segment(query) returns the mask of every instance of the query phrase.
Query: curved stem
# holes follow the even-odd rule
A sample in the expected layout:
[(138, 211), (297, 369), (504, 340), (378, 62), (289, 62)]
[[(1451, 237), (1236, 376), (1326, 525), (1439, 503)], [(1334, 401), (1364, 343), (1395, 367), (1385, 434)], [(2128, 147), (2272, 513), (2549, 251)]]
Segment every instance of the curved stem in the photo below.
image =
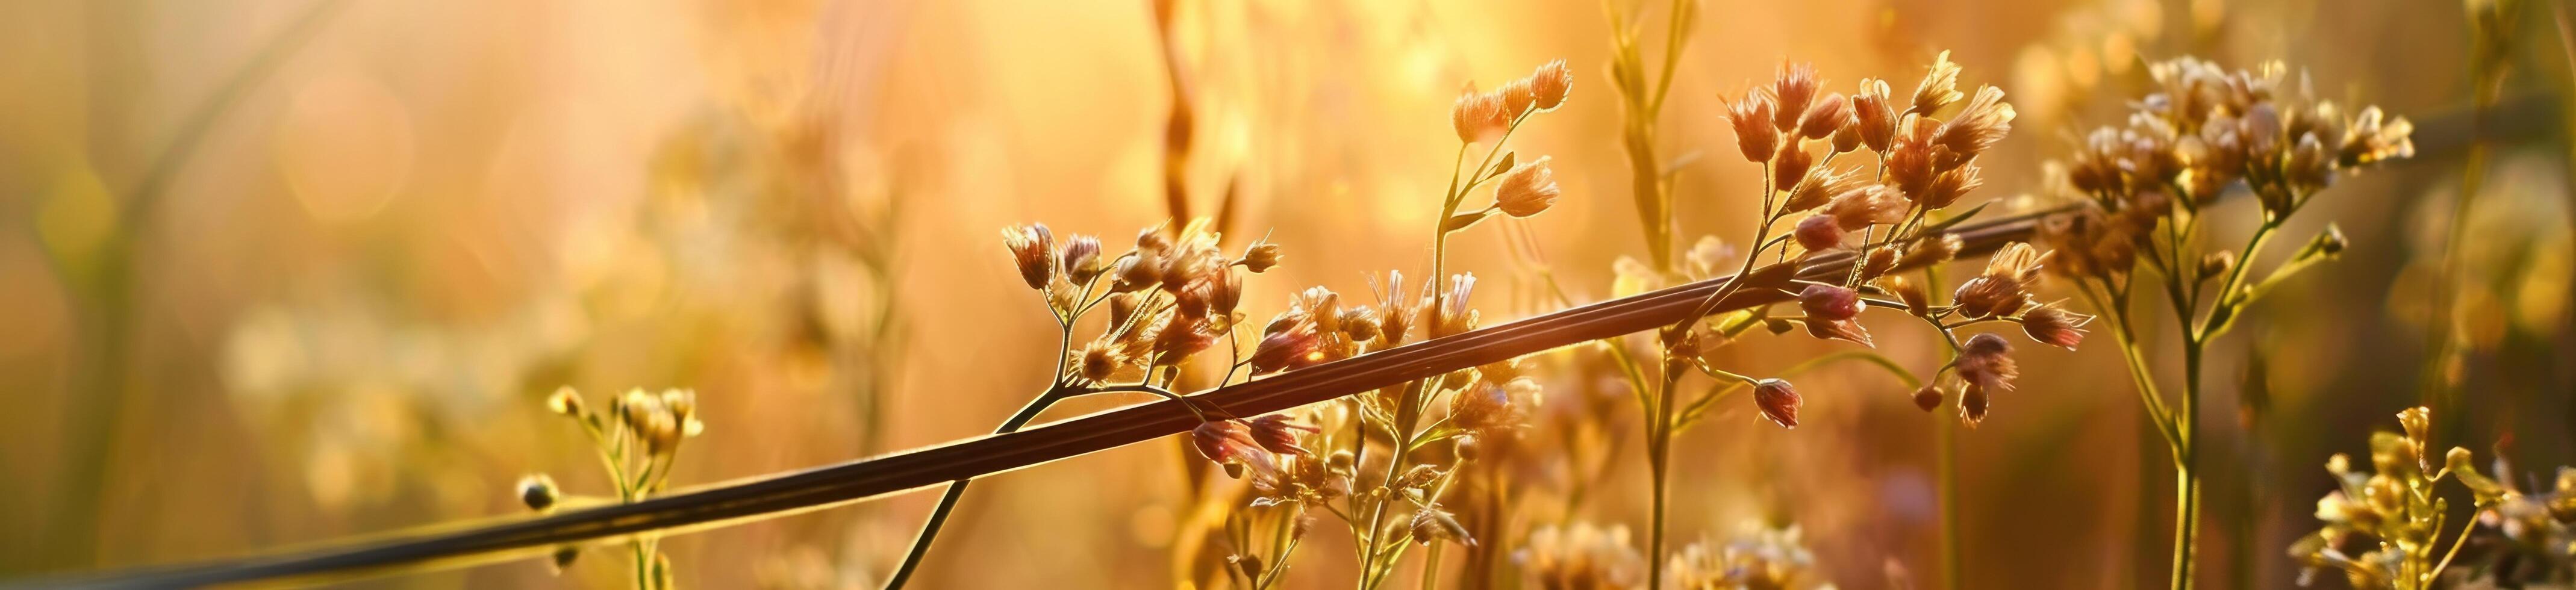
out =
[[(915, 572), (946, 521), (973, 479), (956, 479), (946, 490), (916, 538), (903, 561), (888, 579), (884, 588), (891, 590), (903, 588)], [(1061, 398), (1066, 390), (1058, 388), (1052, 388), (1033, 399), (1017, 413), (995, 430), (995, 434), (1002, 434), (1016, 431), (1034, 419), (1047, 407)]]

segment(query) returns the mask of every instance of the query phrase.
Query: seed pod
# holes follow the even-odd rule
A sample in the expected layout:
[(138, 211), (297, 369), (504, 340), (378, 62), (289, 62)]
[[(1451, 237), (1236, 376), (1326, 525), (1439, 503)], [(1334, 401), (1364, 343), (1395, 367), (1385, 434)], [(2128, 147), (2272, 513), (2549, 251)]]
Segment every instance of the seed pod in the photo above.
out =
[(1944, 399), (1944, 393), (1936, 384), (1926, 384), (1912, 393), (1912, 400), (1919, 409), (1928, 413), (1937, 409)]
[(1779, 379), (1765, 379), (1755, 382), (1753, 399), (1763, 417), (1785, 428), (1794, 428), (1798, 425), (1797, 415), (1802, 399), (1790, 383)]

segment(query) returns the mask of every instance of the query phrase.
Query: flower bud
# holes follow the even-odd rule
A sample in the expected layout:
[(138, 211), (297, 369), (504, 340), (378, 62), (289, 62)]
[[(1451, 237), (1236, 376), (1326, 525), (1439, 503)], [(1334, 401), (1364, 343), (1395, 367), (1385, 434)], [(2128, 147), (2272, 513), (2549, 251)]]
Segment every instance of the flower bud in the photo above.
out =
[(1944, 392), (1935, 384), (1926, 384), (1912, 393), (1912, 400), (1919, 409), (1926, 412), (1931, 412), (1938, 408), (1944, 399)]
[(554, 413), (574, 417), (582, 417), (587, 411), (585, 405), (578, 392), (569, 386), (560, 387), (547, 398), (546, 403), (549, 410)]
[(1802, 400), (1790, 383), (1779, 379), (1763, 379), (1754, 384), (1754, 400), (1763, 417), (1785, 428), (1794, 428), (1798, 425), (1797, 414)]
[(1543, 110), (1552, 110), (1561, 105), (1566, 99), (1570, 91), (1571, 79), (1570, 70), (1564, 60), (1560, 59), (1541, 65), (1529, 78), (1530, 86), (1535, 98), (1534, 107)]
[(1076, 235), (1069, 239), (1063, 249), (1062, 257), (1062, 270), (1070, 282), (1077, 284), (1086, 284), (1101, 272), (1099, 257), (1101, 249), (1101, 244), (1097, 237), (1086, 235)]
[(1798, 222), (1793, 231), (1794, 238), (1802, 247), (1811, 252), (1828, 250), (1839, 246), (1844, 232), (1832, 216), (1819, 214), (1807, 217)]
[(1748, 161), (1757, 163), (1769, 161), (1781, 142), (1780, 134), (1771, 125), (1774, 106), (1770, 97), (1758, 91), (1748, 91), (1731, 105), (1728, 119), (1737, 136), (1739, 150)]
[(1812, 319), (1847, 320), (1855, 317), (1868, 306), (1854, 290), (1826, 284), (1810, 284), (1797, 297), (1800, 308)]
[(1250, 272), (1258, 274), (1276, 266), (1281, 257), (1281, 248), (1278, 244), (1266, 241), (1258, 241), (1248, 246), (1243, 256), (1238, 262)]
[(1778, 153), (1771, 159), (1773, 179), (1775, 190), (1792, 191), (1805, 176), (1814, 162), (1814, 157), (1803, 149), (1800, 141), (1793, 138), (1779, 145)]
[(1798, 135), (1810, 139), (1822, 139), (1837, 132), (1850, 124), (1853, 118), (1853, 113), (1847, 98), (1843, 94), (1835, 93), (1826, 96), (1809, 107), (1800, 117), (1797, 128)]
[(534, 474), (523, 477), (518, 484), (519, 497), (529, 509), (539, 512), (547, 512), (556, 506), (560, 498), (559, 490), (555, 482), (546, 474)]
[(2021, 323), (2026, 335), (2038, 342), (2073, 350), (2079, 345), (2086, 333), (2079, 328), (2092, 320), (2092, 316), (2067, 311), (2057, 305), (2041, 305), (2024, 314)]
[(1011, 253), (1025, 283), (1032, 289), (1045, 289), (1051, 281), (1057, 266), (1051, 232), (1042, 223), (1006, 229), (1002, 232), (1007, 250)]
[(1503, 212), (1514, 217), (1526, 218), (1545, 211), (1558, 199), (1561, 193), (1559, 185), (1553, 180), (1552, 171), (1547, 165), (1549, 158), (1544, 157), (1518, 167), (1506, 172), (1495, 188), (1495, 203)]
[(1299, 444), (1300, 432), (1309, 433), (1321, 432), (1318, 427), (1292, 422), (1287, 417), (1275, 414), (1252, 418), (1249, 428), (1251, 437), (1263, 448), (1273, 453), (1292, 455), (1303, 455), (1311, 453)]

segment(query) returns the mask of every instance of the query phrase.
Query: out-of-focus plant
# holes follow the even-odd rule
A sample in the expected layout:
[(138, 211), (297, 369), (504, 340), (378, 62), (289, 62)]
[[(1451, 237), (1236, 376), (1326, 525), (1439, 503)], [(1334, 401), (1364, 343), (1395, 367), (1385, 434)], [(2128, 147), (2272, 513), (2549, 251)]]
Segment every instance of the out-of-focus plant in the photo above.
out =
[[(2127, 125), (2092, 131), (2065, 171), (2068, 189), (2083, 196), (2075, 211), (2051, 219), (2041, 233), (2059, 254), (2052, 268), (2072, 280), (2092, 306), (2110, 317), (2140, 400), (2174, 458), (2178, 484), (2171, 587), (2191, 587), (2200, 501), (2199, 438), (2205, 352), (2260, 296), (2312, 264), (2334, 257), (2346, 246), (2343, 235), (2331, 225), (2259, 280), (2249, 280), (2251, 267), (2275, 232), (2339, 176), (2388, 159), (2412, 156), (2411, 125), (2404, 117), (2387, 117), (2374, 105), (2349, 114), (2332, 102), (2312, 99), (2304, 89), (2282, 87), (2286, 69), (2274, 63), (2253, 71), (2227, 70), (2211, 62), (2184, 57), (2149, 67), (2158, 88), (2138, 101)], [(2147, 297), (2163, 296), (2180, 328), (2185, 375), (2178, 409), (2165, 400), (2147, 363), (2132, 300), (2142, 286)], [(2239, 185), (2253, 194), (2258, 223), (2243, 246), (2232, 250), (2207, 248), (2204, 234), (2221, 194)]]
[(2316, 516), (2325, 527), (2293, 544), (2290, 552), (2307, 566), (2300, 583), (2305, 586), (2319, 570), (2331, 567), (2343, 570), (2354, 589), (2418, 590), (2432, 588), (2472, 536), (2473, 520), (2459, 527), (2445, 551), (2441, 542), (2449, 515), (2449, 501), (2441, 496), (2436, 485), (2449, 478), (2469, 492), (2481, 512), (2497, 506), (2512, 490), (2476, 471), (2471, 450), (2457, 446), (2447, 452), (2438, 470), (2426, 452), (2432, 425), (2430, 411), (2420, 406), (2396, 414), (2405, 433), (2378, 432), (2371, 435), (2370, 472), (2354, 471), (2350, 457), (2338, 452), (2325, 465), (2340, 487), (2317, 501)]
[[(644, 500), (665, 489), (681, 443), (702, 433), (705, 427), (696, 416), (697, 401), (693, 391), (673, 389), (656, 394), (634, 389), (612, 398), (604, 411), (595, 411), (575, 389), (565, 386), (548, 397), (545, 402), (549, 411), (577, 421), (594, 446), (606, 474), (616, 489), (615, 501), (626, 504)], [(635, 588), (657, 590), (673, 587), (672, 567), (668, 556), (659, 551), (659, 536), (645, 535), (628, 540)], [(551, 512), (567, 500), (551, 476), (537, 473), (523, 478), (516, 487), (521, 501), (534, 512)], [(571, 564), (579, 555), (577, 547), (559, 547), (553, 557), (558, 570)]]

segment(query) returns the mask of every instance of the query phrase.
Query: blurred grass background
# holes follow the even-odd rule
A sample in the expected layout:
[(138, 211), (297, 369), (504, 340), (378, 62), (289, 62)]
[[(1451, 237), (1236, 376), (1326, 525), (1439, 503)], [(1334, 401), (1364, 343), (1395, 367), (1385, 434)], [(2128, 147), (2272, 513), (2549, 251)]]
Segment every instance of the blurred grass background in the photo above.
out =
[[(981, 434), (1044, 384), (1053, 328), (1015, 279), (993, 229), (1031, 220), (1116, 241), (1163, 218), (1164, 51), (1148, 2), (697, 0), (400, 3), (359, 0), (27, 0), (0, 4), (0, 401), (0, 575), (194, 560), (519, 509), (508, 488), (522, 473), (549, 472), (575, 493), (605, 488), (580, 434), (538, 405), (553, 388), (695, 387), (711, 430), (682, 453), (674, 483), (716, 482)], [(1253, 280), (1246, 306), (1262, 314), (1308, 284), (1364, 294), (1368, 271), (1421, 273), (1451, 137), (1447, 109), (1463, 82), (1498, 83), (1558, 57), (1575, 66), (1574, 99), (1520, 136), (1522, 153), (1552, 155), (1567, 200), (1526, 228), (1579, 299), (1609, 296), (1612, 259), (1641, 253), (1604, 65), (1610, 45), (1603, 7), (1587, 2), (1181, 0), (1171, 39), (1196, 125), (1187, 188), (1202, 215), (1233, 187), (1236, 233), (1285, 243), (1289, 264)], [(2195, 53), (2238, 67), (2278, 58), (2304, 70), (2319, 94), (2431, 121), (2471, 121), (2471, 3), (2387, 0), (1835, 0), (1795, 3), (1707, 1), (1663, 121), (1666, 153), (1730, 153), (1719, 102), (1788, 59), (1813, 61), (1838, 92), (1869, 76), (1907, 86), (1940, 49), (2022, 109), (2017, 131), (1988, 162), (1989, 197), (2041, 191), (2043, 163), (2146, 86), (2141, 61)], [(2334, 219), (2353, 239), (2342, 261), (2305, 274), (2214, 350), (2216, 464), (2204, 561), (2214, 587), (2281, 588), (2296, 570), (2280, 549), (2309, 528), (2327, 454), (2352, 451), (2420, 393), (2443, 241), (2467, 168), (2459, 145), (2347, 181), (2287, 231), (2302, 237)], [(2114, 354), (2032, 349), (2023, 386), (1962, 441), (1963, 550), (1969, 587), (2123, 587), (2162, 579), (2170, 476)], [(2497, 440), (2526, 472), (2576, 462), (2576, 332), (2569, 327), (2571, 240), (2566, 54), (2544, 3), (2505, 30), (2504, 95), (2542, 106), (2484, 122), (2498, 137), (2464, 243), (2460, 430), (2445, 438), (2484, 452)], [(1883, 375), (1855, 370), (1806, 377), (1807, 427), (1782, 433), (1737, 406), (1680, 440), (1674, 529), (1681, 540), (1721, 536), (1747, 517), (1797, 521), (1843, 588), (1883, 588), (1889, 563), (1926, 576), (1935, 567), (1931, 425)], [(1150, 443), (992, 478), (970, 495), (920, 578), (932, 587), (1158, 587), (1185, 512), (1177, 446)], [(920, 495), (666, 540), (683, 584), (711, 587), (868, 587), (898, 557), (932, 498)], [(1683, 232), (1741, 240), (1759, 171), (1723, 156), (1679, 168)], [(1499, 232), (1462, 240), (1450, 265), (1508, 281), (1479, 299), (1489, 322), (1547, 310)], [(1646, 478), (1630, 454), (1572, 518), (1641, 524)], [(549, 566), (532, 562), (368, 582), (383, 587), (550, 585)], [(1788, 338), (1735, 349), (1745, 367), (1781, 367), (1837, 346)], [(1350, 576), (1343, 549), (1306, 551), (1290, 587), (1335, 587)], [(1566, 369), (1542, 374), (1559, 406), (1626, 392)], [(1922, 368), (1939, 364), (1929, 340), (1900, 330), (1879, 339), (1893, 357)], [(621, 585), (615, 555), (579, 563), (565, 583)], [(1537, 462), (1532, 486), (1558, 487), (1579, 476), (1560, 458)], [(1049, 414), (1070, 416), (1130, 400), (1084, 400)], [(1551, 523), (1566, 511), (1532, 507), (1523, 518)]]

